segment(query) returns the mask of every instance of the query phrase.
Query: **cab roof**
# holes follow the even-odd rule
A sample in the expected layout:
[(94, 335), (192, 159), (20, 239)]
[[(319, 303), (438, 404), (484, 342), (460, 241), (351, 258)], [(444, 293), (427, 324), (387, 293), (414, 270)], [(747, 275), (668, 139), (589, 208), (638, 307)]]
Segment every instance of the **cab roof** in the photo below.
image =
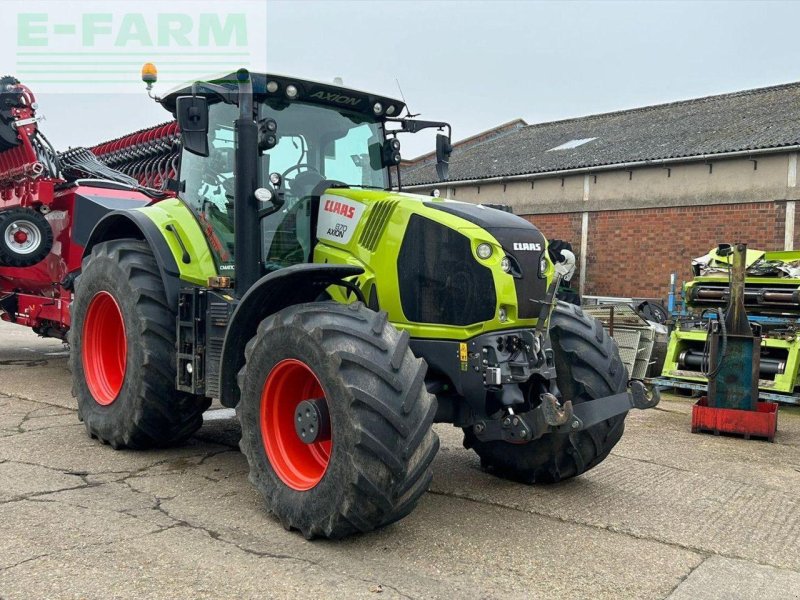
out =
[[(379, 118), (398, 117), (406, 105), (402, 101), (379, 95), (340, 86), (335, 84), (311, 81), (289, 76), (260, 73), (250, 73), (255, 100), (260, 101), (271, 98), (288, 102), (306, 102), (332, 106), (366, 114)], [(176, 101), (179, 96), (191, 95), (193, 83), (187, 83), (168, 92), (160, 101), (163, 106), (174, 115)], [(237, 88), (237, 73), (229, 73), (212, 76), (199, 82), (212, 83), (233, 89)], [(290, 98), (285, 94), (288, 86), (294, 86), (298, 92), (296, 97)], [(377, 114), (374, 107), (380, 103), (381, 113)]]

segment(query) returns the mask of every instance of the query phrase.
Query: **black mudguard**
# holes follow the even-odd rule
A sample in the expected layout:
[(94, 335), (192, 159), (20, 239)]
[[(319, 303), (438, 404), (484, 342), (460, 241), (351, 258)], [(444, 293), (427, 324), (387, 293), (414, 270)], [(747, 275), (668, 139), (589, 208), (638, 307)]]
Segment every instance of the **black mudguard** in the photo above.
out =
[(181, 285), (180, 272), (172, 252), (157, 225), (143, 213), (135, 210), (117, 210), (109, 213), (102, 217), (93, 228), (85, 243), (83, 257), (89, 255), (96, 244), (112, 240), (125, 238), (142, 239), (147, 241), (155, 256), (165, 288), (167, 299), (171, 306), (177, 306), (179, 292)]
[(261, 278), (246, 292), (239, 302), (230, 320), (223, 345), (220, 369), (220, 402), (227, 407), (234, 407), (238, 403), (240, 394), (237, 382), (237, 375), (245, 362), (244, 352), (246, 343), (256, 334), (258, 326), (263, 319), (289, 306), (315, 301), (321, 296), (327, 287), (340, 281), (344, 278), (363, 274), (363, 269), (356, 266), (320, 264), (299, 264), (276, 271)]

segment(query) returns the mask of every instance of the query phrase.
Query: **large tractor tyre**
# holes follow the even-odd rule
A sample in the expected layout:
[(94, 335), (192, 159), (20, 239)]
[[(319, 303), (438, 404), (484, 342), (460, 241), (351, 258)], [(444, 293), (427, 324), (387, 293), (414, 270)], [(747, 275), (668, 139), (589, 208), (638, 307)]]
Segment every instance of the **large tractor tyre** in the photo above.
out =
[(53, 243), (53, 233), (49, 223), (41, 213), (29, 208), (15, 208), (0, 212), (0, 265), (12, 267), (29, 267), (41, 262), (51, 251)]
[[(565, 434), (548, 434), (527, 444), (519, 445), (500, 441), (484, 442), (477, 439), (471, 429), (465, 429), (464, 447), (473, 449), (480, 457), (482, 466), (498, 476), (527, 483), (554, 483), (582, 474), (603, 461), (623, 435), (625, 413), (580, 432)], [(627, 371), (619, 356), (616, 344), (605, 332), (600, 322), (587, 315), (577, 306), (559, 302), (552, 316), (550, 330), (552, 345), (554, 350), (558, 385), (564, 400), (571, 400), (574, 405), (622, 392), (627, 388)]]
[(209, 399), (179, 392), (175, 390), (176, 366), (175, 346), (176, 322), (175, 307), (169, 306), (154, 255), (146, 242), (124, 239), (98, 244), (83, 261), (81, 275), (77, 278), (72, 313), (70, 365), (73, 379), (73, 394), (77, 399), (80, 419), (84, 421), (88, 434), (115, 448), (144, 448), (172, 446), (185, 440), (202, 426), (202, 415), (211, 403)]
[(236, 410), (242, 427), (241, 449), (250, 464), (250, 479), (263, 496), (270, 511), (276, 515), (286, 529), (297, 529), (308, 539), (316, 537), (340, 538), (353, 533), (369, 531), (400, 519), (410, 513), (429, 486), (432, 477), (431, 464), (440, 444), (432, 427), (437, 401), (425, 388), (426, 363), (411, 353), (408, 334), (398, 332), (387, 320), (386, 312), (373, 312), (360, 303), (348, 305), (322, 302), (289, 307), (264, 320), (246, 347), (246, 364), (239, 374), (241, 400)]

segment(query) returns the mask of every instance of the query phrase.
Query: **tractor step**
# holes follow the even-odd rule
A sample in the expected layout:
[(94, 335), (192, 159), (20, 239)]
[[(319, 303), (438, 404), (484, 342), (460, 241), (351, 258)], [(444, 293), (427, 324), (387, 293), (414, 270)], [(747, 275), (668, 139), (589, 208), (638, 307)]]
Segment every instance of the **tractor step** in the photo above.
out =
[(758, 401), (756, 410), (746, 410), (723, 408), (717, 408), (709, 406), (707, 397), (703, 397), (693, 406), (692, 415), (692, 433), (712, 433), (717, 436), (722, 433), (742, 436), (746, 439), (755, 438), (762, 438), (773, 443), (777, 427), (778, 403)]

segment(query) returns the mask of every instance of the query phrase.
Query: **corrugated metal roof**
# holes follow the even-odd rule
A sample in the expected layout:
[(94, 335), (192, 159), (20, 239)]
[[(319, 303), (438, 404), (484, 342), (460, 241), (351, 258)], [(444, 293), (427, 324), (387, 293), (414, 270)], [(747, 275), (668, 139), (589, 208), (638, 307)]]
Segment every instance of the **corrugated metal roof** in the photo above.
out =
[[(597, 166), (771, 148), (800, 144), (800, 82), (787, 84), (634, 109), (527, 126), (474, 146), (455, 149), (450, 162), (449, 180), (454, 181), (542, 173)], [(403, 184), (410, 185), (439, 182), (434, 167), (430, 163), (406, 167), (403, 173)], [(573, 141), (594, 138), (591, 142), (553, 152), (548, 151)]]

